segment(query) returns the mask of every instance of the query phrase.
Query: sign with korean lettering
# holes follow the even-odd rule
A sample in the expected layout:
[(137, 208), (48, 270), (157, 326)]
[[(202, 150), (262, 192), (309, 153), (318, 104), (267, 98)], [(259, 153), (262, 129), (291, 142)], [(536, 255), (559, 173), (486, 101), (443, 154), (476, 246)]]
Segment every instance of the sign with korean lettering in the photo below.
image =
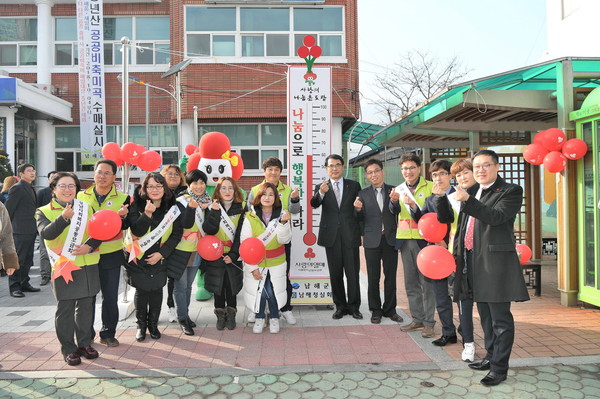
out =
[[(329, 290), (328, 270), (325, 249), (317, 244), (318, 229), (321, 208), (313, 209), (309, 204), (315, 186), (327, 178), (324, 166), (326, 157), (331, 153), (331, 125), (332, 121), (331, 106), (331, 67), (316, 67), (307, 72), (307, 67), (293, 66), (288, 69), (288, 186), (299, 187), (302, 210), (299, 215), (294, 215), (292, 222), (293, 233), (291, 251), (290, 279), (299, 283), (303, 279), (320, 279), (326, 282)], [(307, 303), (332, 303), (331, 296), (327, 295), (318, 298), (318, 302), (313, 295)], [(299, 293), (292, 303), (305, 303), (306, 296), (301, 297)]]
[(81, 153), (81, 163), (85, 165), (94, 164), (98, 158), (101, 158), (101, 150), (106, 141), (105, 95), (103, 49), (103, 11), (102, 0), (77, 0), (76, 6), (77, 10), (77, 23), (79, 62), (79, 94)]
[(292, 303), (298, 305), (322, 304), (333, 303), (329, 278), (299, 279), (291, 278), (292, 288)]
[(7, 123), (7, 118), (5, 117), (0, 117), (0, 150), (5, 151), (6, 151), (6, 139), (7, 131), (6, 133)]

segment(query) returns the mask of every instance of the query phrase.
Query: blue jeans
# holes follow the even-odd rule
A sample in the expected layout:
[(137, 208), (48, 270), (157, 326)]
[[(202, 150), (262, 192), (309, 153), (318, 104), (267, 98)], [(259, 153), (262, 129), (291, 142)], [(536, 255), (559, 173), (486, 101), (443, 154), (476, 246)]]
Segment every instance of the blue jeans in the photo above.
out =
[(267, 272), (261, 297), (260, 302), (259, 312), (255, 314), (257, 319), (263, 319), (266, 317), (265, 313), (267, 301), (269, 305), (270, 317), (273, 318), (279, 318), (279, 309), (271, 281), (269, 272)]
[(174, 281), (174, 288), (173, 295), (176, 307), (178, 320), (184, 320), (188, 318), (188, 312), (191, 296), (192, 284), (195, 278), (198, 268), (195, 262), (194, 265), (186, 268), (181, 277)]

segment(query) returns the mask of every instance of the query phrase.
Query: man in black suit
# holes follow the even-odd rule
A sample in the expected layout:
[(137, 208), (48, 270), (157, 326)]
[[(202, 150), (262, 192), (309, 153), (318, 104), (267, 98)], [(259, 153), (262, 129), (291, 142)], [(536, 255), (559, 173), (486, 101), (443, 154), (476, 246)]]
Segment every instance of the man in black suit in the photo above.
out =
[(19, 298), (26, 296), (22, 292), (37, 292), (41, 290), (30, 285), (29, 271), (33, 263), (33, 258), (34, 248), (37, 231), (35, 216), (35, 212), (37, 207), (37, 196), (32, 184), (36, 177), (36, 171), (34, 166), (30, 164), (24, 164), (19, 166), (17, 170), (21, 180), (12, 187), (9, 191), (9, 196), (6, 202), (6, 206), (12, 223), (15, 247), (19, 258), (20, 269), (11, 276), (9, 276), (9, 287), (10, 295)]
[[(361, 190), (354, 203), (356, 215), (364, 224), (363, 244), (366, 261), (368, 281), (368, 298), (369, 308), (372, 313), (371, 323), (380, 325), (382, 316), (388, 317), (395, 322), (403, 322), (403, 318), (396, 313), (396, 276), (398, 261), (398, 252), (395, 248), (396, 230), (396, 215), (389, 210), (390, 195), (394, 187), (384, 183), (384, 176), (383, 163), (376, 159), (370, 159), (364, 166), (367, 178), (371, 182), (371, 186)], [(384, 302), (382, 307), (380, 295), (380, 284), (382, 263), (384, 278)]]
[[(506, 379), (515, 331), (514, 320), (510, 310), (511, 301), (525, 301), (529, 298), (515, 246), (514, 229), (514, 221), (522, 205), (523, 193), (522, 187), (507, 182), (497, 175), (500, 168), (498, 155), (492, 150), (480, 150), (473, 158), (473, 168), (477, 183), (465, 190), (458, 186), (456, 190), (455, 199), (462, 203), (454, 245), (454, 254), (457, 261), (457, 271), (454, 286), (454, 295), (460, 298), (464, 289), (472, 289), (473, 299), (477, 304), (484, 335), (485, 346), (487, 353), (483, 360), (469, 364), (471, 369), (491, 371), (480, 381), (484, 385), (497, 385)], [(443, 222), (452, 222), (454, 213), (443, 214), (442, 208), (438, 208), (438, 219)]]
[[(314, 194), (311, 200), (311, 207), (316, 208), (321, 207), (321, 214), (318, 239), (318, 245), (325, 246), (333, 299), (336, 309), (332, 317), (339, 320), (346, 314), (350, 314), (356, 319), (362, 319), (362, 315), (359, 309), (361, 301), (359, 275), (360, 263), (359, 259), (360, 231), (359, 224), (354, 215), (354, 201), (361, 189), (358, 182), (343, 178), (343, 169), (344, 161), (342, 157), (332, 153), (326, 159), (325, 166), (330, 179), (315, 186)], [(345, 291), (343, 278), (345, 274), (347, 282), (347, 298)]]
[[(43, 239), (40, 239), (39, 247), (40, 253), (40, 264), (41, 286), (47, 285), (51, 279), (51, 266), (46, 247)], [(37, 207), (39, 208), (46, 205), (51, 202), (52, 198), (52, 191), (49, 186), (42, 188), (37, 191)], [(56, 171), (52, 171), (47, 174), (48, 183), (51, 181)]]

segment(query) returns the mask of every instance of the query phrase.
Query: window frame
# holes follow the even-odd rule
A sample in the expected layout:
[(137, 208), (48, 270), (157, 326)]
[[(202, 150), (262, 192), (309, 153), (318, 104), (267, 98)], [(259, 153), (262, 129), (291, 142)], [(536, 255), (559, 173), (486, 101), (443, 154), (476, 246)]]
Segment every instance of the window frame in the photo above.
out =
[[(0, 19), (5, 20), (29, 20), (35, 22), (35, 26), (36, 36), (34, 40), (24, 41), (17, 38), (17, 40), (5, 41), (0, 41), (0, 46), (13, 47), (15, 50), (15, 64), (0, 64), (0, 68), (22, 67), (23, 68), (37, 68), (38, 63), (37, 60), (37, 38), (38, 22), (36, 17), (24, 16), (2, 16)], [(35, 54), (35, 63), (26, 63), (20, 64), (23, 56), (22, 51), (29, 47), (33, 47)]]

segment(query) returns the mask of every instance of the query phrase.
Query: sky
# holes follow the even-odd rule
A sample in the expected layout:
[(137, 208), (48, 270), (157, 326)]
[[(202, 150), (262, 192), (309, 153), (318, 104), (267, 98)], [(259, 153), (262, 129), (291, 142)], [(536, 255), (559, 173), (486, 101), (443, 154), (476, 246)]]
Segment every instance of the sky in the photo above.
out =
[(358, 0), (358, 29), (360, 82), (362, 121), (373, 123), (386, 124), (386, 118), (377, 112), (372, 103), (375, 98), (374, 76), (384, 74), (398, 62), (403, 55), (414, 49), (427, 52), (442, 61), (447, 60), (456, 55), (470, 72), (462, 81), (479, 78), (541, 62), (546, 49), (546, 0)]

